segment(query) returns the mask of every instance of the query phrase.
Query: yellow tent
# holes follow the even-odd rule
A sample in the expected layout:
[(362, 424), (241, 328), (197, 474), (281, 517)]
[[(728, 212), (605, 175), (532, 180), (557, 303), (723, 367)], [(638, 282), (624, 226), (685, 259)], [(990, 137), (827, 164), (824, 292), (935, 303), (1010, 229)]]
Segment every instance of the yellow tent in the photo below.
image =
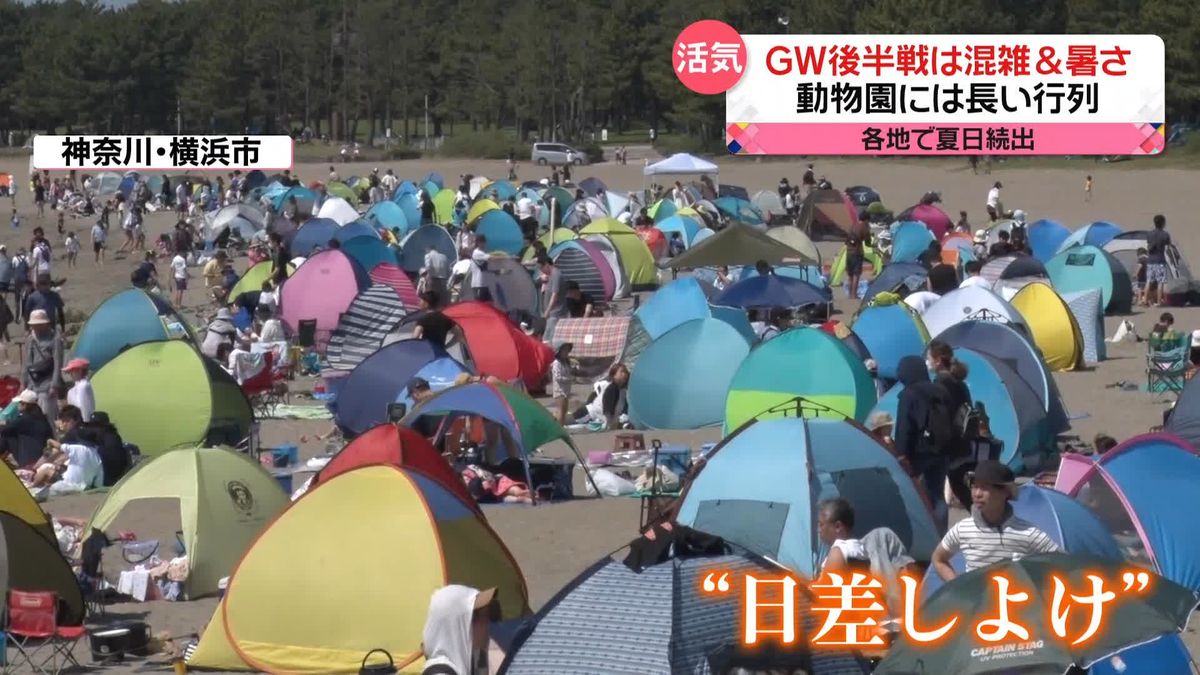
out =
[(1035, 344), (1039, 348), (1048, 367), (1053, 371), (1073, 370), (1081, 361), (1083, 350), (1082, 334), (1073, 314), (1063, 300), (1047, 283), (1035, 282), (1025, 286), (1013, 296), (1011, 303), (1025, 320), (1032, 334)]
[(34, 499), (28, 490), (6, 463), (0, 462), (0, 512), (7, 512), (26, 523), (52, 543), (58, 545), (50, 520)]
[(434, 481), (411, 469), (374, 465), (347, 472), (310, 491), (279, 516), (250, 547), (230, 578), (228, 590), (189, 664), (197, 667), (295, 673), (355, 673), (369, 650), (386, 649), (405, 672), (420, 672), (422, 632), (432, 592), (449, 583), (496, 589), (503, 621), (528, 614), (528, 593), (519, 568), (506, 547), (476, 511)]
[(473, 223), (489, 211), (501, 208), (496, 202), (489, 199), (482, 199), (473, 203), (468, 212), (466, 220), (467, 223)]

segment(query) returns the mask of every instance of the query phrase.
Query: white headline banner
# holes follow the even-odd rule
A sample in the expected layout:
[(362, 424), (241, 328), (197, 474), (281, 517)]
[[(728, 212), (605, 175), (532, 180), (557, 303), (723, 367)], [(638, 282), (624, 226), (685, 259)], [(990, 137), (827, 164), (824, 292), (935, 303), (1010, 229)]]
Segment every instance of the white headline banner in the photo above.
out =
[(123, 171), (134, 170), (229, 171), (235, 169), (273, 171), (289, 169), (293, 166), (293, 139), (286, 135), (166, 136), (38, 135), (33, 140), (33, 167), (39, 170), (102, 170)]

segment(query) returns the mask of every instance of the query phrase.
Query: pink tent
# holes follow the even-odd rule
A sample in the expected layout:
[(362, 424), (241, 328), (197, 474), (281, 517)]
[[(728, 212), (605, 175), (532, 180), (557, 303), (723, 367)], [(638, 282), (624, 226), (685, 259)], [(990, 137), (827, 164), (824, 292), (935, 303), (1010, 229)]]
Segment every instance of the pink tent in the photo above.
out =
[(419, 306), (419, 298), (415, 288), (406, 273), (397, 266), (389, 263), (382, 263), (372, 268), (368, 275), (373, 283), (388, 285), (395, 291), (404, 305), (411, 310)]
[(950, 217), (936, 205), (930, 204), (918, 204), (910, 209), (906, 214), (902, 214), (899, 220), (910, 220), (923, 222), (939, 241), (945, 236), (947, 232), (953, 229), (953, 223)]
[(316, 350), (322, 353), (330, 337), (339, 324), (340, 318), (360, 292), (370, 285), (369, 277), (352, 258), (339, 250), (332, 249), (321, 252), (306, 260), (283, 285), (280, 290), (280, 306), (281, 318), (291, 331), (299, 333), (300, 322), (306, 320), (316, 320)]

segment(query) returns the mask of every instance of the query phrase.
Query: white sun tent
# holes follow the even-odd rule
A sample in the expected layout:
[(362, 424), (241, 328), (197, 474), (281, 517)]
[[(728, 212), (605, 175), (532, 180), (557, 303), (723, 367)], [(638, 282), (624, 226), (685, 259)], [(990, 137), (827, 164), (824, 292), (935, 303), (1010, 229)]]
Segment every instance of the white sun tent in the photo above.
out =
[(645, 167), (644, 176), (661, 175), (707, 175), (716, 176), (719, 172), (719, 167), (715, 164), (686, 153), (677, 153), (663, 160)]
[(329, 197), (321, 207), (316, 217), (327, 218), (336, 222), (340, 225), (345, 225), (358, 219), (359, 215), (356, 209), (345, 200), (337, 197)]

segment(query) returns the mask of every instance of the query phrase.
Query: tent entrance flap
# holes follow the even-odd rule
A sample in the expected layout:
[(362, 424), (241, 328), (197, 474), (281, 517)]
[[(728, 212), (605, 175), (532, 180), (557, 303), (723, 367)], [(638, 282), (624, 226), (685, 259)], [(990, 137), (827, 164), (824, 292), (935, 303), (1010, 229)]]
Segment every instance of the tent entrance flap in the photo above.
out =
[(693, 529), (703, 532), (737, 532), (737, 538), (724, 537), (730, 542), (773, 558), (778, 556), (784, 528), (791, 507), (787, 503), (752, 500), (722, 500), (703, 500), (698, 507)]
[(871, 467), (841, 471), (833, 475), (833, 482), (839, 495), (855, 506), (855, 531), (860, 536), (878, 527), (887, 527), (893, 530), (907, 548), (912, 546), (913, 533), (910, 519), (897, 516), (893, 505), (903, 503), (903, 497), (888, 471), (882, 468)]

